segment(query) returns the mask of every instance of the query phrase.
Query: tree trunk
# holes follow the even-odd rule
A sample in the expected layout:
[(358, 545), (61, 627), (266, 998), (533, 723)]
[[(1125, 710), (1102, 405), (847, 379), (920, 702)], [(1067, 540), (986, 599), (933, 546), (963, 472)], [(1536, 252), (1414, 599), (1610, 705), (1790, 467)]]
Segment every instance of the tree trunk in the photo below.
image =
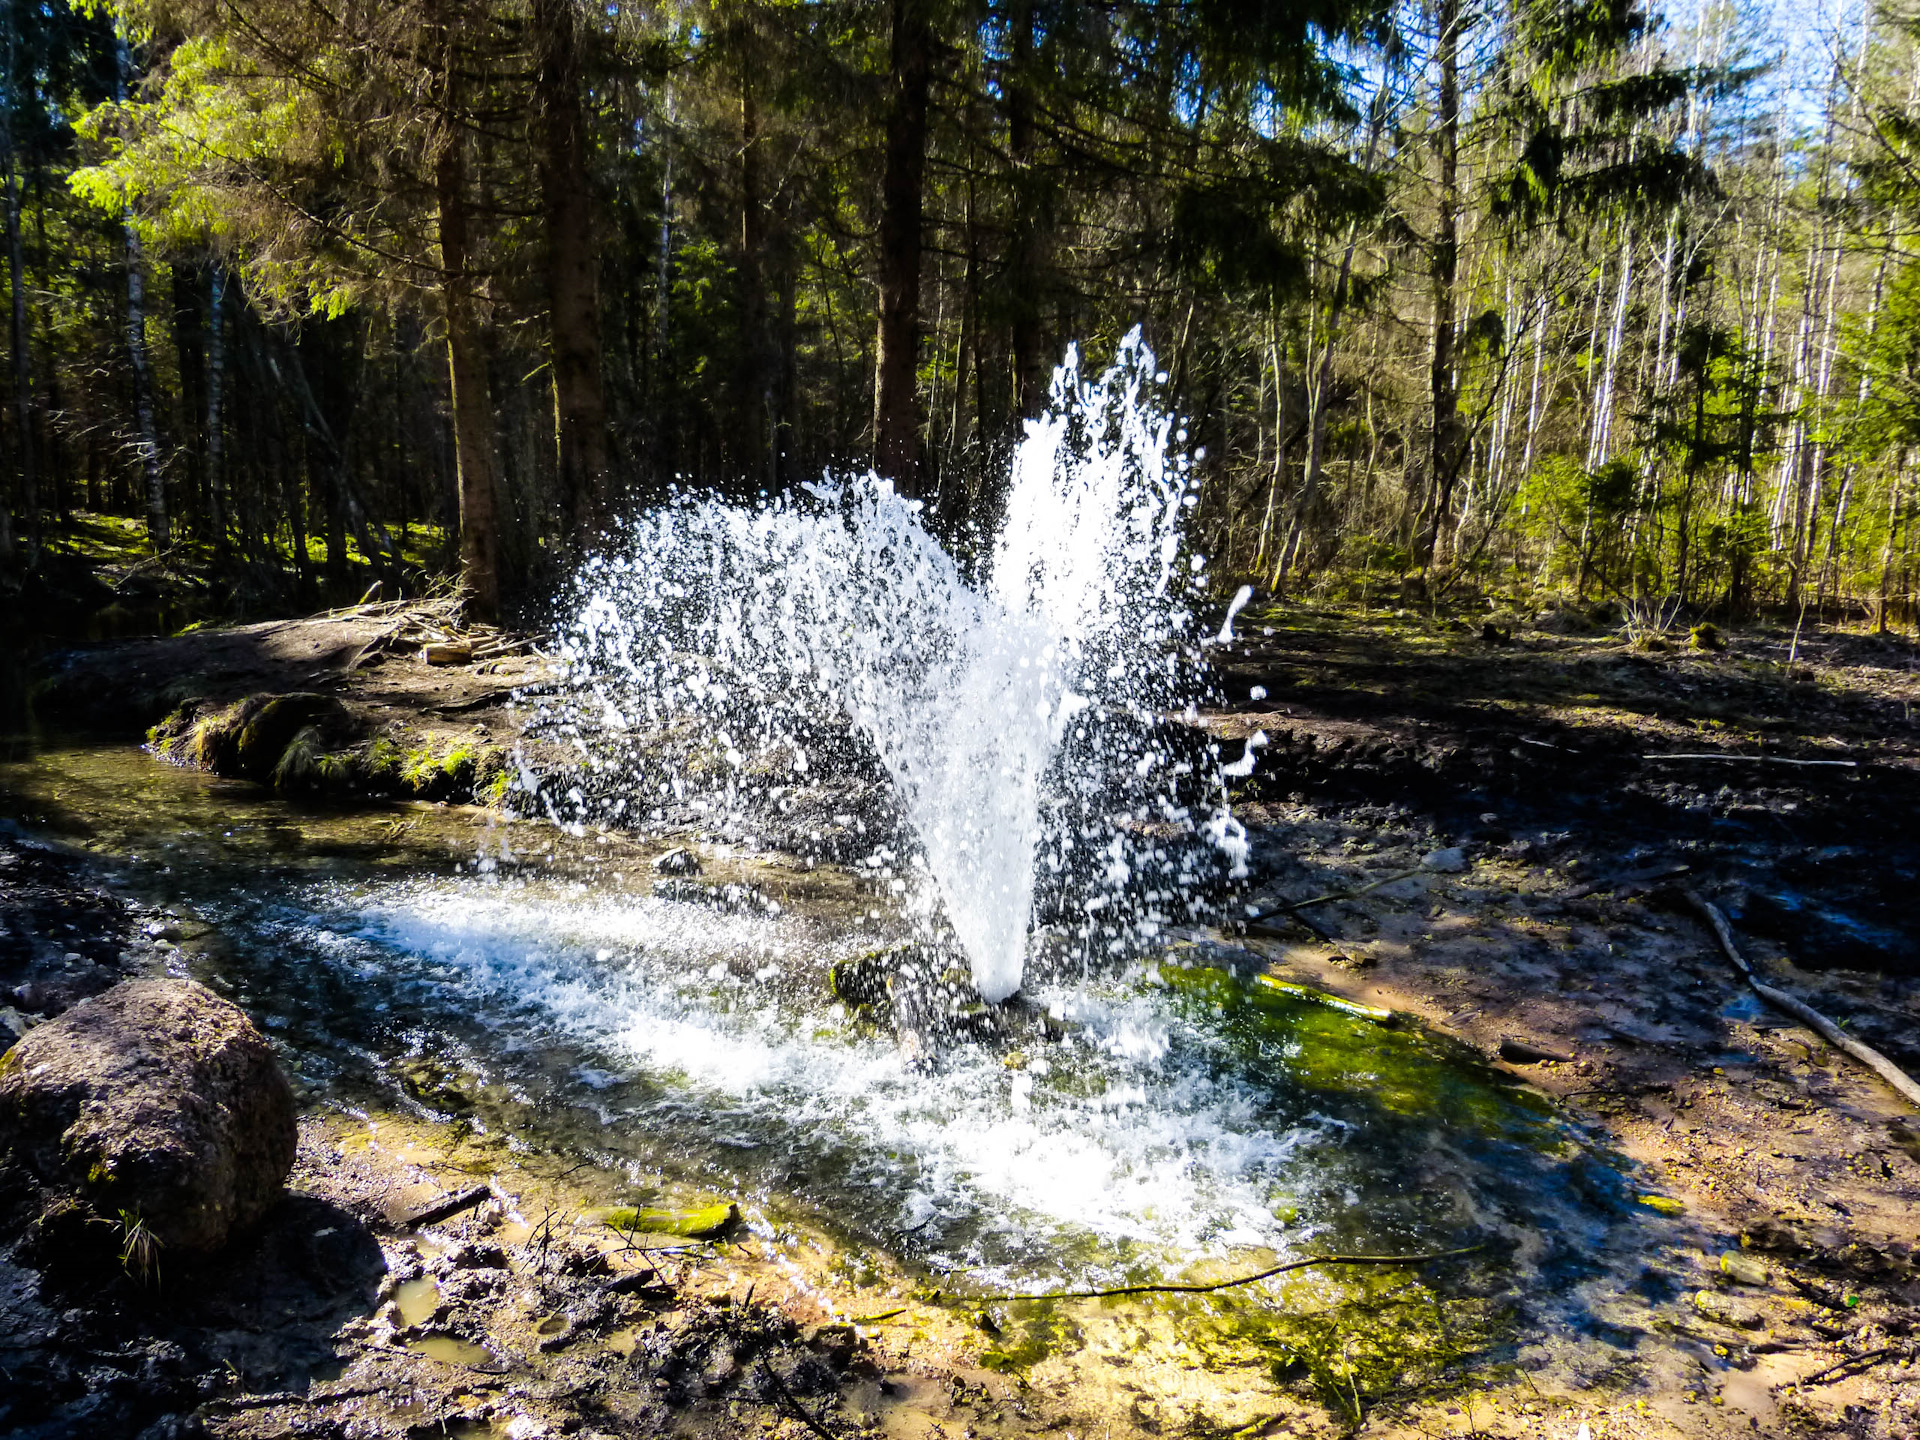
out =
[[(5, 146), (5, 223), (10, 275), (12, 364), (20, 497), (25, 514), (30, 555), (37, 557), (41, 541), (41, 508), (31, 412), (31, 368), (30, 335), (25, 294), (27, 277), (21, 233), (19, 183), (9, 122)], [(9, 20), (8, 62), (11, 70), (12, 24)], [(9, 112), (13, 106), (11, 92), (5, 99)]]
[(921, 488), (917, 382), (924, 189), (930, 90), (934, 41), (924, 0), (892, 0), (892, 71), (885, 113), (885, 150), (879, 242), (880, 313), (877, 333), (874, 423), (875, 468), (907, 495), (917, 495)]
[(443, 317), (447, 333), (448, 367), (459, 501), (460, 558), (463, 583), (476, 616), (491, 620), (499, 615), (498, 535), (493, 413), (484, 340), (478, 319), (472, 276), (463, 139), (457, 132), (446, 134), (436, 168), (436, 181)]
[(1046, 396), (1042, 379), (1039, 275), (1042, 232), (1040, 181), (1035, 166), (1033, 0), (1014, 0), (1009, 15), (1011, 53), (1005, 87), (1014, 211), (1007, 260), (1007, 302), (1010, 308), (1013, 432), (1019, 434), (1019, 421), (1036, 415)]
[(737, 275), (740, 316), (740, 392), (744, 416), (742, 446), (745, 473), (754, 487), (773, 485), (771, 430), (775, 377), (769, 341), (768, 278), (768, 212), (762, 189), (759, 102), (755, 73), (754, 36), (743, 18), (738, 35), (740, 147), (740, 255)]
[(226, 372), (224, 309), (226, 279), (223, 268), (216, 262), (210, 266), (206, 357), (205, 399), (206, 477), (210, 525), (216, 558), (224, 558), (228, 547), (229, 523), (226, 486), (223, 407)]
[(540, 150), (539, 175), (545, 229), (558, 488), (569, 539), (576, 546), (591, 543), (606, 521), (609, 471), (597, 257), (586, 155), (588, 139), (583, 100), (581, 16), (574, 0), (532, 0), (531, 17), (536, 53), (536, 104)]
[(1432, 421), (1428, 458), (1428, 514), (1417, 545), (1417, 559), (1423, 568), (1431, 563), (1451, 502), (1452, 488), (1458, 472), (1462, 434), (1456, 358), (1459, 190), (1458, 165), (1460, 119), (1459, 60), (1460, 0), (1437, 0), (1436, 13), (1439, 74), (1435, 131), (1432, 138), (1438, 169), (1436, 230), (1431, 252), (1433, 331), (1429, 377)]
[[(146, 339), (146, 310), (142, 242), (130, 218), (123, 224), (127, 273), (127, 339), (134, 386), (138, 454), (144, 482), (149, 543), (156, 555), (167, 547), (170, 537), (165, 480), (153, 410), (152, 381)], [(124, 103), (132, 63), (129, 46), (123, 38), (117, 42), (116, 98)]]
[[(1340, 326), (1351, 291), (1351, 279), (1359, 237), (1358, 221), (1351, 224), (1328, 313), (1326, 335), (1318, 363), (1310, 384), (1309, 444), (1304, 475), (1288, 538), (1275, 569), (1273, 585), (1277, 591), (1291, 563), (1292, 556), (1317, 503), (1324, 462), (1336, 347), (1340, 337)], [(1376, 95), (1362, 170), (1372, 173), (1389, 106), (1384, 91)]]
[(1883, 637), (1889, 633), (1888, 615), (1892, 567), (1901, 506), (1901, 492), (1909, 453), (1903, 449), (1891, 476), (1885, 538), (1883, 544), (1876, 606), (1875, 633)]
[[(26, 340), (27, 328), (23, 283), (25, 272), (19, 227), (19, 196), (13, 122), (16, 103), (12, 85), (16, 74), (17, 10), (8, 3), (0, 17), (5, 32), (0, 38), (0, 85), (6, 87), (0, 97), (0, 164), (4, 164), (6, 225), (9, 255), (12, 310), (12, 338), (19, 481), (18, 494), (29, 533), (29, 566), (37, 560), (39, 541), (39, 508), (29, 416), (30, 370)], [(11, 520), (12, 497), (0, 489), (0, 565), (11, 565), (14, 547)]]
[(146, 310), (142, 242), (130, 222), (124, 226), (128, 298), (127, 331), (130, 363), (133, 375), (137, 433), (137, 450), (144, 482), (149, 542), (155, 554), (167, 548), (170, 540), (169, 519), (164, 473), (154, 415), (153, 386), (146, 340)]
[(171, 293), (171, 323), (179, 387), (176, 429), (182, 441), (181, 455), (185, 462), (183, 481), (176, 486), (176, 496), (183, 518), (183, 528), (198, 529), (206, 514), (204, 490), (204, 437), (199, 426), (205, 407), (202, 393), (204, 332), (202, 309), (204, 300), (197, 267), (178, 263), (169, 265)]

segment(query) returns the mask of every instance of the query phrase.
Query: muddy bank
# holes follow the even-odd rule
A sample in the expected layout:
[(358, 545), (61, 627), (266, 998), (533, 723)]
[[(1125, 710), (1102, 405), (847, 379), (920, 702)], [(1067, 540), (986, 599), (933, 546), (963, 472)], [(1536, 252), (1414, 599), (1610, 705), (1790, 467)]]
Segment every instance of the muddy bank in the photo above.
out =
[[(1267, 737), (1243, 802), (1328, 804), (1358, 814), (1367, 804), (1393, 806), (1420, 817), (1450, 844), (1508, 847), (1522, 831), (1548, 835), (1562, 865), (1580, 863), (1580, 847), (1635, 856), (1643, 870), (1676, 856), (1710, 863), (1729, 910), (1745, 930), (1785, 943), (1803, 966), (1912, 974), (1920, 954), (1920, 842), (1909, 820), (1920, 806), (1920, 650), (1906, 638), (1755, 630), (1714, 636), (1717, 649), (1645, 648), (1566, 611), (1548, 612), (1536, 626), (1510, 625), (1496, 644), (1465, 623), (1351, 610), (1287, 609), (1243, 616), (1240, 641), (1217, 658), (1223, 702), (1205, 721), (1230, 749), (1256, 733)], [(1556, 861), (1533, 841), (1537, 861)]]
[(554, 670), (527, 637), (463, 624), (456, 606), (410, 603), (362, 606), (319, 616), (59, 650), (41, 659), (25, 699), (31, 726), (42, 731), (142, 741), (170, 760), (321, 798), (403, 797), (459, 801), (498, 797), (505, 760), (503, 745), (519, 732), (508, 711), (516, 691), (538, 691)]

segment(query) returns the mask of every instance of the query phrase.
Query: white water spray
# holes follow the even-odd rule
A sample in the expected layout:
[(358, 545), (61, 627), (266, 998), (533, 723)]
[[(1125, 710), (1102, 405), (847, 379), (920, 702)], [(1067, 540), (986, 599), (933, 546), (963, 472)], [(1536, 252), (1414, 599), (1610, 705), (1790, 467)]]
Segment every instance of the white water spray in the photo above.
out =
[[(1236, 858), (1242, 832), (1223, 812), (1198, 826), (1158, 780), (1192, 768), (1136, 737), (1162, 715), (1178, 689), (1197, 557), (1181, 565), (1180, 521), (1193, 487), (1173, 421), (1149, 402), (1156, 366), (1136, 330), (1105, 374), (1084, 378), (1074, 351), (1054, 376), (1050, 413), (1029, 425), (1014, 461), (1004, 517), (983, 586), (975, 586), (924, 526), (920, 507), (874, 476), (808, 486), (804, 496), (745, 506), (686, 498), (627, 525), (620, 553), (589, 563), (564, 651), (581, 698), (573, 723), (606, 738), (698, 715), (713, 728), (727, 804), (808, 773), (806, 715), (837, 708), (872, 742), (924, 852), (921, 873), (987, 1001), (1002, 1001), (1020, 987), (1026, 960), (1049, 770), (1066, 744), (1084, 795), (1118, 776), (1153, 800), (1102, 817), (1104, 824), (1197, 828)], [(1060, 836), (1059, 850), (1103, 855), (1081, 933), (1086, 940), (1118, 935), (1107, 907), (1132, 876), (1125, 839), (1084, 828)], [(1102, 743), (1103, 727), (1122, 715), (1136, 722), (1133, 742)]]

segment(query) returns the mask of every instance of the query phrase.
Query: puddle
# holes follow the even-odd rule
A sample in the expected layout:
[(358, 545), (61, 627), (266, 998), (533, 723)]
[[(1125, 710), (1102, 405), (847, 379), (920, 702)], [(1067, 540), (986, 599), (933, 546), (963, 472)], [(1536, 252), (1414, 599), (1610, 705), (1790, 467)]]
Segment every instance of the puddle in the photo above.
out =
[(426, 1323), (440, 1309), (441, 1299), (436, 1282), (430, 1278), (420, 1278), (402, 1283), (396, 1288), (392, 1297), (400, 1323), (399, 1328), (407, 1329)]
[(449, 1335), (429, 1335), (404, 1342), (404, 1348), (433, 1360), (479, 1369), (497, 1369), (496, 1357), (486, 1347), (461, 1340)]

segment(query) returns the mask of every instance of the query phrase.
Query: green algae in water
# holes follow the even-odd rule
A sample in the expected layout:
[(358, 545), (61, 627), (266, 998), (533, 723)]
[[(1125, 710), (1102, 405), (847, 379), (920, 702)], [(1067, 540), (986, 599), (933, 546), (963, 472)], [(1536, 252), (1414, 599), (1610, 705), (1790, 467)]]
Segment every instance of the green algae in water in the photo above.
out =
[(1023, 1371), (1051, 1355), (1080, 1348), (1084, 1332), (1058, 1301), (1018, 1302), (1002, 1308), (981, 1312), (976, 1322), (994, 1338), (978, 1357), (982, 1368), (1004, 1373)]
[[(1140, 1350), (1170, 1349), (1195, 1356), (1212, 1369), (1260, 1365), (1278, 1383), (1354, 1425), (1379, 1405), (1451, 1393), (1486, 1379), (1487, 1366), (1512, 1359), (1521, 1326), (1520, 1288), (1583, 1279), (1582, 1240), (1632, 1207), (1618, 1161), (1585, 1145), (1543, 1096), (1515, 1084), (1468, 1047), (1410, 1025), (1391, 1026), (1214, 968), (1166, 966), (1160, 973), (1181, 1016), (1209, 1047), (1218, 1068), (1259, 1086), (1271, 1128), (1321, 1123), (1328, 1165), (1306, 1165), (1311, 1193), (1274, 1192), (1275, 1215), (1307, 1223), (1291, 1255), (1332, 1252), (1415, 1253), (1479, 1244), (1476, 1254), (1405, 1266), (1317, 1268), (1204, 1295), (1141, 1294), (1102, 1299), (1024, 1301), (988, 1311), (999, 1328), (980, 1363), (1015, 1372), (1080, 1346), (1082, 1306), (1126, 1311)], [(1266, 1268), (1289, 1255), (1253, 1251), (1188, 1268), (1187, 1281), (1208, 1284)], [(1538, 1258), (1524, 1278), (1512, 1258), (1520, 1237), (1537, 1231)], [(1121, 1267), (1137, 1283), (1153, 1283), (1148, 1256)]]
[(1191, 1018), (1208, 1012), (1234, 1059), (1319, 1102), (1346, 1096), (1387, 1114), (1468, 1127), (1534, 1147), (1547, 1148), (1559, 1144), (1550, 1104), (1541, 1096), (1516, 1085), (1467, 1046), (1406, 1023), (1390, 1026), (1373, 1023), (1374, 1016), (1348, 1013), (1278, 985), (1248, 984), (1218, 968), (1167, 966), (1161, 972)]
[(1234, 1299), (1188, 1320), (1189, 1339), (1212, 1364), (1241, 1362), (1258, 1355), (1276, 1384), (1318, 1401), (1340, 1418), (1357, 1425), (1378, 1404), (1455, 1391), (1485, 1381), (1485, 1366), (1509, 1351), (1517, 1319), (1509, 1302), (1473, 1293), (1459, 1262), (1448, 1262), (1454, 1273), (1435, 1267), (1309, 1275), (1282, 1286), (1271, 1303)]
[[(1259, 983), (1247, 984), (1221, 968), (1168, 966), (1159, 972), (1175, 997), (1175, 1010), (1208, 1037), (1219, 1065), (1261, 1085), (1270, 1128), (1317, 1125), (1324, 1137), (1314, 1148), (1335, 1171), (1337, 1184), (1317, 1183), (1313, 1194), (1278, 1191), (1271, 1197), (1276, 1215), (1296, 1214), (1315, 1228), (1315, 1248), (1397, 1251), (1447, 1248), (1476, 1241), (1489, 1203), (1516, 1216), (1547, 1175), (1591, 1160), (1545, 1097), (1511, 1081), (1468, 1047), (1407, 1023), (1388, 1027)], [(1548, 1188), (1564, 1191), (1568, 1181), (1558, 1175)]]

